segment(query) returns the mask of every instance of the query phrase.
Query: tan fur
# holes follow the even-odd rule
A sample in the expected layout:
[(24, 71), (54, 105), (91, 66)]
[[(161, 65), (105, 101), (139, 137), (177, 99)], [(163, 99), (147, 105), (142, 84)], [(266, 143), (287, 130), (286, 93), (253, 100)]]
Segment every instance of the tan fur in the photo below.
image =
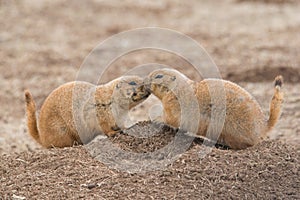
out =
[(113, 135), (121, 128), (119, 123), (116, 123), (116, 115), (121, 113), (113, 113), (114, 108), (122, 107), (124, 109), (129, 109), (137, 105), (149, 96), (149, 92), (144, 89), (143, 80), (135, 76), (125, 76), (103, 85), (96, 86), (86, 82), (72, 82), (64, 84), (53, 91), (47, 98), (43, 104), (39, 116), (38, 123), (37, 123), (35, 103), (29, 91), (25, 91), (26, 108), (28, 129), (30, 134), (38, 143), (47, 148), (54, 147), (63, 147), (72, 146), (75, 144), (80, 144), (87, 143), (97, 135), (104, 133), (109, 136)]
[[(270, 104), (270, 114), (269, 119), (266, 119), (257, 101), (245, 90), (236, 84), (231, 82), (220, 79), (205, 79), (199, 82), (195, 82), (189, 79), (179, 72), (172, 69), (161, 69), (153, 72), (146, 78), (145, 83), (147, 88), (156, 96), (161, 100), (164, 108), (163, 118), (164, 122), (174, 127), (180, 127), (181, 108), (177, 98), (170, 88), (181, 87), (183, 82), (190, 86), (198, 102), (200, 114), (197, 136), (201, 136), (208, 137), (207, 132), (211, 122), (211, 113), (212, 109), (219, 110), (222, 103), (226, 106), (224, 113), (226, 113), (224, 125), (218, 140), (219, 143), (224, 144), (234, 149), (243, 149), (256, 144), (266, 138), (267, 132), (271, 130), (279, 119), (281, 111), (281, 107), (283, 100), (283, 95), (281, 91), (282, 77), (280, 76), (276, 77), (275, 81), (275, 92)], [(224, 98), (226, 95), (226, 101), (222, 98), (217, 97), (212, 104), (211, 92), (220, 90), (220, 86), (224, 86)], [(188, 101), (192, 97), (183, 97)], [(217, 124), (212, 124), (213, 128)], [(180, 89), (184, 90), (186, 88), (180, 88)], [(193, 116), (189, 119), (192, 120)]]

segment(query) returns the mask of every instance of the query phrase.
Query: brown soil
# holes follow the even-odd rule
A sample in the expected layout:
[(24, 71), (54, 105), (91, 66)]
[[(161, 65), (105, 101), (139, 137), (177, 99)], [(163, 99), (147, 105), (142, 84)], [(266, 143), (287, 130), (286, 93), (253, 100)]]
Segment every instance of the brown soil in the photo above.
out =
[(138, 153), (142, 153), (153, 152), (165, 146), (175, 138), (176, 131), (167, 126), (163, 124), (153, 124), (150, 122), (140, 122), (133, 126), (131, 129), (123, 131), (123, 133), (115, 135), (111, 140), (112, 142), (118, 145), (118, 147), (124, 150)]
[[(129, 173), (110, 169), (105, 165), (90, 156), (84, 147), (78, 147), (35, 151), (1, 156), (0, 173), (2, 174), (0, 183), (1, 185), (0, 192), (3, 198), (9, 198), (14, 196), (32, 199), (122, 199), (210, 199), (295, 199), (299, 198), (300, 181), (299, 177), (300, 173), (300, 149), (277, 141), (265, 141), (254, 147), (239, 151), (223, 150), (215, 148), (205, 157), (200, 159), (199, 154), (202, 150), (203, 146), (198, 143), (193, 143), (190, 149), (171, 165), (162, 170), (139, 173)], [(123, 136), (119, 142), (125, 149), (135, 151), (140, 148), (140, 144), (132, 142), (133, 138)], [(134, 127), (131, 131), (138, 128)]]
[[(143, 1), (119, 0), (101, 1), (95, 0), (84, 3), (79, 1), (55, 0), (40, 1), (36, 0), (12, 1), (0, 0), (0, 121), (0, 199), (24, 197), (28, 199), (60, 199), (64, 198), (105, 199), (134, 199), (146, 197), (148, 199), (202, 199), (207, 198), (220, 199), (263, 199), (295, 199), (300, 198), (299, 189), (300, 97), (300, 34), (300, 2), (291, 0), (267, 0), (263, 1), (249, 0), (219, 0), (204, 1), (192, 0), (187, 3), (179, 0), (153, 1)], [(95, 46), (114, 34), (126, 30), (149, 26), (155, 26), (173, 29), (189, 36), (201, 44), (213, 59), (219, 68), (222, 77), (238, 83), (252, 94), (259, 101), (267, 116), (269, 103), (272, 95), (273, 80), (276, 75), (282, 74), (285, 80), (284, 88), (285, 96), (284, 108), (280, 121), (270, 134), (269, 140), (247, 150), (235, 151), (217, 148), (201, 160), (198, 155), (203, 145), (198, 141), (174, 163), (161, 171), (132, 174), (109, 169), (86, 152), (86, 148), (78, 147), (61, 149), (43, 150), (29, 137), (25, 122), (23, 89), (30, 89), (39, 108), (49, 93), (59, 85), (76, 79), (76, 75), (84, 59)], [(171, 66), (180, 70), (193, 79), (199, 79), (189, 63), (173, 54), (156, 50), (146, 50), (130, 53), (115, 61), (105, 76), (109, 80), (119, 76), (138, 65), (155, 62)], [(125, 132), (109, 140), (124, 150), (137, 153), (154, 152), (169, 143), (173, 138), (174, 132), (166, 127), (163, 131), (153, 132), (149, 123), (141, 123), (130, 129), (134, 133), (150, 134), (151, 138), (136, 138)]]

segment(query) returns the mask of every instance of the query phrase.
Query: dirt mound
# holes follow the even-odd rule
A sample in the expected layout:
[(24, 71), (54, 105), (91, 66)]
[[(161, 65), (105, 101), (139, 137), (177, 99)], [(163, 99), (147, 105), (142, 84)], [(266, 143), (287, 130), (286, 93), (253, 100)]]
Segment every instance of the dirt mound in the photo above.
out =
[(174, 139), (174, 137), (177, 131), (162, 123), (151, 123), (149, 120), (144, 122), (140, 122), (131, 127), (132, 128), (127, 129), (122, 133), (115, 136), (111, 138), (111, 141), (122, 149), (128, 151), (139, 153), (153, 152), (165, 146)]
[[(300, 149), (277, 141), (266, 141), (254, 147), (239, 151), (214, 149), (202, 159), (198, 155), (203, 150), (204, 146), (196, 142), (177, 160), (163, 170), (132, 174), (111, 169), (90, 155), (84, 146), (69, 148), (45, 150), (8, 155), (2, 155), (0, 167), (1, 180), (0, 193), (2, 198), (23, 197), (30, 199), (60, 199), (64, 198), (107, 199), (127, 198), (132, 199), (179, 199), (186, 198), (190, 199), (219, 198), (255, 198), (259, 199), (284, 198), (300, 198), (300, 176)], [(154, 151), (155, 142), (161, 146), (169, 141), (174, 132), (164, 127), (165, 133), (159, 141), (155, 134), (148, 139), (142, 138), (132, 139), (133, 136), (121, 134), (110, 140), (129, 151), (136, 152)], [(150, 125), (146, 123), (132, 128), (129, 132), (133, 134), (135, 130), (141, 131), (142, 127), (146, 127)]]

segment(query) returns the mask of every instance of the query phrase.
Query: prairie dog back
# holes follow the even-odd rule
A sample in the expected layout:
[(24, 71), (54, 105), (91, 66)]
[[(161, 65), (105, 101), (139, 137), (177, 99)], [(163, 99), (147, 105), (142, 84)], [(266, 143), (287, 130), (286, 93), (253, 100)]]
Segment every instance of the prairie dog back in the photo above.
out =
[[(199, 120), (198, 132), (194, 134), (199, 136), (210, 137), (207, 133), (210, 126), (214, 127), (211, 116), (212, 110), (216, 110), (220, 109), (220, 105), (225, 104), (224, 106), (226, 115), (223, 128), (218, 138), (218, 142), (227, 145), (234, 149), (243, 149), (256, 144), (266, 138), (267, 134), (276, 123), (280, 116), (283, 99), (283, 95), (281, 91), (283, 80), (281, 76), (275, 77), (275, 88), (273, 97), (270, 104), (270, 116), (266, 117), (259, 105), (253, 96), (241, 87), (232, 82), (219, 79), (205, 79), (199, 82), (195, 82), (189, 79), (178, 71), (166, 69), (158, 69), (149, 74), (145, 81), (148, 89), (161, 100), (164, 108), (163, 120), (168, 124), (174, 127), (179, 127), (180, 123), (181, 111), (180, 104), (177, 97), (170, 88), (180, 86), (183, 81), (192, 87), (195, 96), (198, 101), (200, 121)], [(220, 85), (223, 87), (225, 92), (223, 96), (213, 96), (217, 99), (211, 99), (211, 92), (220, 89)], [(216, 133), (212, 133), (213, 137), (209, 139), (215, 139)], [(191, 96), (180, 97), (182, 98), (191, 99)]]

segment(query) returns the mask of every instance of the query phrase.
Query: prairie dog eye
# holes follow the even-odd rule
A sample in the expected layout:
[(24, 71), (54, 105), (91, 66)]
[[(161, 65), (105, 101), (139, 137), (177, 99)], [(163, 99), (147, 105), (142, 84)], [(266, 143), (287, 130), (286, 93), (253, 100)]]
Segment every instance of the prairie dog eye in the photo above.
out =
[(134, 81), (132, 81), (127, 84), (131, 85), (136, 85), (138, 84)]
[(159, 74), (155, 76), (155, 79), (158, 79), (163, 78), (163, 75)]

